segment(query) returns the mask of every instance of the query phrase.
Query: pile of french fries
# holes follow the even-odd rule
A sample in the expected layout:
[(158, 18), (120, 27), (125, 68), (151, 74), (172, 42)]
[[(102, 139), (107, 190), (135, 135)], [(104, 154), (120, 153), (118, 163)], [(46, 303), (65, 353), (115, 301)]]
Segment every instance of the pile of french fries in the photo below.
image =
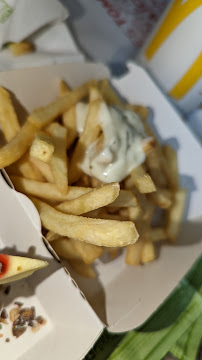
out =
[[(177, 160), (175, 151), (167, 144), (161, 145), (147, 123), (148, 111), (145, 107), (124, 103), (114, 91), (106, 79), (99, 82), (91, 81), (72, 91), (62, 80), (57, 100), (52, 103), (29, 114), (24, 125), (20, 126), (9, 92), (0, 87), (0, 124), (6, 143), (0, 149), (0, 168), (5, 168), (17, 190), (25, 194), (32, 200), (39, 212), (45, 236), (60, 257), (68, 260), (75, 271), (84, 276), (95, 277), (95, 272), (91, 264), (104, 253), (108, 253), (111, 258), (117, 257), (120, 248), (125, 247), (125, 262), (129, 265), (136, 265), (148, 263), (155, 259), (155, 243), (166, 240), (172, 243), (176, 242), (185, 206), (186, 190), (179, 187), (178, 176)], [(87, 148), (98, 139), (99, 148), (102, 149), (103, 133), (98, 120), (99, 108), (103, 102), (135, 111), (139, 114), (147, 134), (152, 139), (145, 147), (146, 160), (142, 165), (135, 168), (120, 184), (116, 182), (107, 184), (102, 183), (97, 179), (84, 174), (80, 166)], [(80, 135), (77, 131), (75, 105), (82, 100), (89, 104), (83, 131)]]

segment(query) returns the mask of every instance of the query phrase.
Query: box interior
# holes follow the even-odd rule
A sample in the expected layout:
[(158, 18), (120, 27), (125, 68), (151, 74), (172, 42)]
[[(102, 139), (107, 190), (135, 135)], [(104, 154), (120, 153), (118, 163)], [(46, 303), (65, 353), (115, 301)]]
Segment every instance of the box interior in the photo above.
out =
[[(68, 264), (65, 264), (73, 277), (102, 322), (107, 326), (110, 331), (117, 332), (127, 331), (142, 324), (171, 292), (200, 254), (202, 249), (201, 235), (202, 231), (201, 205), (202, 191), (202, 166), (200, 160), (202, 153), (201, 148), (197, 141), (187, 128), (177, 112), (173, 109), (168, 101), (154, 84), (145, 71), (135, 64), (128, 64), (128, 74), (122, 78), (111, 81), (119, 92), (132, 103), (143, 104), (151, 108), (151, 126), (157, 128), (159, 139), (170, 144), (177, 150), (181, 185), (188, 189), (188, 197), (186, 213), (179, 239), (179, 243), (175, 246), (164, 245), (159, 248), (159, 258), (153, 263), (138, 268), (124, 265), (123, 253), (115, 260), (108, 262), (107, 259), (97, 260), (94, 265), (98, 275), (95, 280), (84, 279), (75, 274)], [(15, 93), (17, 97), (29, 111), (39, 106), (46, 104), (57, 96), (58, 90), (58, 79), (63, 78), (73, 87), (93, 78), (101, 79), (109, 76), (108, 70), (103, 66), (98, 64), (66, 64), (34, 69), (21, 70), (0, 74), (0, 84), (4, 86)]]

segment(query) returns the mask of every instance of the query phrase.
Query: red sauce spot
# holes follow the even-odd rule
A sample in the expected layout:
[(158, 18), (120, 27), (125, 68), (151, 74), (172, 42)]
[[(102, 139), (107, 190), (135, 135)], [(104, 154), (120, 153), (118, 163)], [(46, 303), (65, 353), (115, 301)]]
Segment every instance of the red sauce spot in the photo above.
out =
[(0, 278), (4, 276), (7, 272), (9, 267), (9, 256), (4, 254), (0, 254), (0, 262), (2, 265), (1, 271), (0, 274)]

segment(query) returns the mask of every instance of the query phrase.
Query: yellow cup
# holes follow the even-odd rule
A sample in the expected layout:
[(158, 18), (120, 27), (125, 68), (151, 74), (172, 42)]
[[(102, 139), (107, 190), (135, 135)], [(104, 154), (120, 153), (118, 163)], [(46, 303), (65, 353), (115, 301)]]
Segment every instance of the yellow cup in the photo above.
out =
[(187, 113), (199, 107), (202, 102), (202, 0), (172, 0), (168, 7), (140, 53), (139, 59), (150, 72), (162, 88), (175, 102), (185, 113)]

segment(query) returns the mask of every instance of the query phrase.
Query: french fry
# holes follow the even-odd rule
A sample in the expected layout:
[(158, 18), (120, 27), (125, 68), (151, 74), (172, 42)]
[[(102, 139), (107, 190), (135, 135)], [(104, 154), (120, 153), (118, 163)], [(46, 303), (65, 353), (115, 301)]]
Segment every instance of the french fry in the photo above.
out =
[(56, 206), (56, 209), (64, 213), (78, 215), (86, 213), (107, 205), (111, 203), (118, 197), (120, 189), (119, 183), (110, 183), (112, 184), (107, 184), (99, 188), (93, 190), (81, 196), (76, 199), (69, 201), (62, 202), (62, 203)]
[(77, 253), (80, 257), (86, 264), (90, 264), (94, 262), (93, 261), (101, 256), (103, 252), (103, 248), (99, 246), (94, 245), (89, 243), (83, 242), (77, 240), (71, 239), (72, 242), (75, 249), (75, 253)]
[[(80, 136), (84, 129), (86, 123), (87, 113), (88, 115), (89, 104), (85, 102), (78, 102), (75, 106), (75, 107), (76, 125), (78, 133), (79, 137)], [(93, 97), (94, 99), (96, 95), (96, 93), (95, 92), (92, 97), (91, 95), (91, 102)], [(96, 100), (100, 99), (100, 95), (98, 92), (98, 96)]]
[(108, 205), (111, 207), (137, 207), (138, 205), (138, 201), (134, 193), (128, 190), (121, 190), (118, 197), (113, 202)]
[(52, 241), (57, 240), (61, 238), (61, 235), (57, 234), (52, 231), (48, 231), (46, 235), (46, 239), (49, 241)]
[(21, 174), (17, 165), (17, 161), (16, 163), (14, 163), (10, 165), (7, 167), (6, 166), (6, 171), (9, 176), (9, 177), (14, 176), (19, 176), (23, 175)]
[(168, 239), (171, 243), (175, 243), (176, 242), (182, 220), (184, 213), (187, 192), (185, 188), (180, 188), (175, 192), (174, 196), (174, 200), (172, 205), (168, 211), (167, 216), (167, 220), (166, 231)]
[(1, 87), (0, 88), (0, 124), (6, 140), (8, 142), (12, 140), (20, 130), (20, 127), (16, 113), (11, 100), (10, 95), (8, 91)]
[[(91, 101), (89, 104), (88, 112), (85, 125), (84, 130), (79, 139), (76, 146), (72, 157), (70, 162), (69, 173), (70, 174), (69, 179), (69, 183), (72, 184), (72, 183), (77, 181), (79, 178), (82, 172), (79, 166), (82, 161), (84, 155), (86, 150), (90, 144), (94, 142), (97, 138), (101, 129), (98, 120), (98, 115), (102, 101), (100, 98), (99, 92), (98, 94), (98, 99), (96, 100)], [(91, 88), (91, 91), (93, 99), (95, 99), (95, 95), (94, 88)]]
[(71, 90), (70, 88), (64, 80), (60, 80), (59, 83), (59, 96), (61, 97), (65, 95), (71, 91)]
[(31, 43), (26, 41), (22, 41), (24, 42), (12, 43), (10, 44), (9, 48), (14, 56), (19, 56), (30, 53), (34, 51), (34, 45)]
[(146, 157), (149, 153), (151, 151), (155, 148), (156, 144), (156, 140), (153, 138), (149, 138), (149, 141), (147, 138), (145, 142), (145, 140), (143, 140), (143, 149), (146, 155)]
[(119, 249), (117, 248), (113, 248), (109, 250), (110, 257), (113, 259), (114, 259), (118, 256), (119, 252)]
[(151, 130), (146, 121), (149, 115), (149, 111), (147, 107), (139, 105), (126, 105), (126, 108), (132, 109), (134, 111), (138, 114), (144, 123), (144, 126), (146, 131), (150, 136), (155, 138), (154, 134)]
[(156, 186), (161, 187), (163, 188), (167, 186), (167, 182), (163, 171), (160, 164), (159, 155), (157, 148), (152, 149), (147, 155), (146, 159), (146, 163), (151, 176)]
[(78, 88), (75, 89), (68, 93), (62, 97), (59, 98), (45, 107), (40, 108), (34, 111), (29, 115), (28, 120), (30, 123), (41, 129), (42, 128), (46, 126), (53, 121), (58, 117), (61, 115), (84, 97), (88, 95), (88, 91), (89, 87), (92, 82), (90, 83), (86, 83)]
[(109, 83), (110, 82), (106, 79), (103, 79), (100, 83), (100, 84), (99, 88), (104, 99), (109, 105), (115, 105), (122, 106), (123, 104), (123, 103), (118, 95), (113, 89)]
[(101, 93), (98, 87), (94, 84), (90, 86), (89, 89), (89, 102), (91, 102), (99, 100), (103, 101), (103, 98)]
[(90, 178), (91, 184), (91, 186), (94, 188), (102, 186), (104, 183), (97, 179), (98, 178), (92, 177)]
[(97, 217), (97, 215), (99, 219), (110, 220), (122, 221), (126, 219), (122, 219), (124, 218), (119, 214), (110, 213), (104, 208), (105, 209), (100, 209), (100, 210), (96, 216), (92, 216), (92, 213), (90, 217)]
[(168, 180), (167, 177), (167, 161), (165, 155), (164, 156), (162, 145), (160, 143), (156, 143), (156, 148), (157, 154), (159, 161), (160, 167), (162, 170), (164, 176), (165, 182), (166, 180), (166, 185), (169, 186)]
[(99, 208), (101, 209), (94, 210), (90, 212), (83, 214), (82, 216), (93, 218), (100, 217), (98, 215), (103, 208)]
[(69, 149), (77, 137), (76, 117), (75, 107), (73, 106), (62, 115), (62, 121), (63, 125), (67, 128), (67, 136), (66, 145), (66, 149)]
[(67, 260), (72, 259), (81, 259), (81, 257), (75, 250), (74, 244), (72, 243), (71, 239), (70, 239), (63, 237), (59, 238), (59, 239), (51, 241), (51, 245), (58, 255), (60, 257)]
[(70, 215), (64, 214), (58, 211), (49, 205), (35, 198), (31, 197), (31, 199), (39, 212), (42, 224), (46, 229), (51, 230), (61, 235), (76, 239), (81, 241), (85, 241), (99, 246), (120, 247), (134, 243), (138, 238), (138, 234), (136, 229), (134, 223), (128, 221), (102, 220), (103, 219), (88, 218), (74, 215)]
[[(153, 131), (150, 127), (147, 122), (146, 116), (143, 114), (142, 118), (145, 130), (148, 135), (152, 137), (153, 141), (152, 147), (151, 145), (149, 150), (146, 145), (145, 151), (146, 150), (145, 152), (148, 158), (147, 160), (147, 164), (150, 170), (151, 175), (153, 171), (153, 175), (152, 177), (154, 180), (156, 185), (160, 187), (166, 187), (167, 185), (167, 171), (166, 166), (167, 168), (166, 160), (162, 150), (162, 147), (159, 142)], [(161, 172), (161, 176), (159, 179), (158, 176)], [(156, 181), (157, 178), (157, 183)]]
[(140, 206), (136, 206), (138, 207), (128, 207), (128, 212), (129, 220), (133, 221), (134, 222), (135, 222), (140, 219), (143, 213), (143, 211)]
[[(111, 207), (113, 206), (109, 207), (110, 206), (104, 208), (104, 210), (108, 212), (106, 213), (112, 214), (116, 214), (114, 213), (118, 214), (119, 213), (121, 209), (125, 209), (127, 212), (127, 208)], [(100, 210), (98, 211), (101, 211), (101, 207)]]
[(91, 181), (90, 176), (86, 175), (87, 174), (82, 174), (80, 178), (76, 183), (75, 185), (78, 186), (87, 187), (91, 187)]
[(130, 220), (129, 217), (128, 207), (124, 208), (120, 208), (119, 212), (118, 213), (122, 218), (124, 220)]
[(136, 265), (136, 266), (140, 264), (141, 260), (141, 255), (143, 244), (141, 237), (140, 237), (137, 242), (131, 245), (128, 245), (126, 248), (125, 263), (129, 265)]
[(155, 254), (155, 250), (154, 245), (152, 242), (153, 241), (144, 241), (142, 246), (141, 255), (141, 262), (144, 264), (154, 261), (156, 256)]
[(25, 153), (29, 147), (35, 134), (38, 129), (35, 125), (27, 121), (22, 127), (20, 132), (18, 132), (16, 136), (7, 144), (0, 149), (0, 168), (3, 168), (12, 164), (21, 158)]
[(124, 189), (130, 190), (134, 192), (135, 194), (137, 191), (136, 187), (135, 189), (134, 183), (130, 174), (125, 180), (124, 178), (123, 185)]
[(118, 248), (112, 247), (113, 248), (108, 247), (104, 247), (106, 248), (103, 248), (103, 254), (109, 254), (112, 259), (116, 258), (117, 257), (119, 252), (119, 248), (117, 247)]
[[(163, 154), (161, 146), (156, 136), (147, 123), (146, 118), (147, 118), (146, 113), (144, 115), (144, 109), (141, 109), (142, 114), (141, 115), (143, 122), (145, 130), (149, 136), (150, 136), (156, 141), (152, 144), (155, 145), (155, 146), (147, 151), (146, 163), (149, 170), (156, 186), (160, 188), (166, 188), (168, 184), (167, 177), (166, 173), (167, 173), (166, 167), (167, 165), (165, 160), (165, 156)], [(158, 195), (154, 195), (154, 199), (156, 196), (158, 199)], [(167, 207), (170, 206), (167, 202)]]
[(39, 181), (43, 181), (44, 179), (43, 175), (33, 166), (30, 160), (29, 153), (26, 153), (21, 159), (16, 162), (16, 165), (19, 171), (19, 174), (29, 179)]
[(103, 150), (104, 138), (104, 133), (101, 131), (98, 136), (96, 143), (96, 149), (99, 153), (100, 152)]
[(61, 258), (66, 259), (79, 259), (83, 261), (87, 264), (92, 264), (94, 260), (101, 256), (103, 252), (103, 250), (101, 246), (97, 246), (92, 244), (84, 243), (86, 242), (81, 242), (77, 240), (71, 239), (65, 237), (61, 237), (52, 241), (51, 240), (51, 245), (56, 252)]
[(67, 193), (68, 185), (68, 160), (66, 150), (67, 133), (67, 129), (59, 124), (57, 123), (52, 123), (47, 129), (48, 133), (51, 134), (53, 141), (55, 150), (54, 151), (50, 164), (52, 173), (56, 184), (61, 192), (61, 193), (65, 194)]
[[(50, 164), (48, 164), (40, 160), (33, 158), (30, 157), (30, 161), (34, 168), (38, 170), (38, 172), (42, 174), (42, 175), (48, 182), (53, 183), (54, 183), (54, 180), (53, 175), (50, 166)], [(23, 173), (22, 175), (25, 177)]]
[(154, 192), (156, 191), (156, 187), (152, 179), (149, 174), (145, 172), (144, 168), (141, 165), (137, 167), (131, 172), (131, 176), (135, 186), (140, 193), (149, 193)]
[(167, 144), (166, 144), (162, 146), (162, 150), (165, 157), (165, 161), (164, 164), (165, 164), (164, 168), (164, 172), (166, 175), (168, 183), (170, 188), (174, 190), (177, 190), (179, 186), (178, 174), (177, 159), (177, 155), (175, 151), (172, 147)]
[(142, 211), (142, 213), (138, 213), (142, 215), (140, 215), (140, 219), (137, 220), (139, 220), (147, 226), (147, 225), (151, 223), (152, 219), (153, 216), (156, 208), (155, 204), (149, 200), (147, 196), (144, 194), (138, 194), (138, 200), (140, 207)]
[[(66, 148), (69, 149), (69, 148), (77, 137), (76, 117), (75, 110), (75, 106), (72, 106), (72, 107), (62, 114), (62, 119), (63, 125), (67, 128), (68, 132), (67, 140), (66, 144)], [(62, 80), (60, 80), (59, 87), (60, 88), (59, 92), (59, 96), (61, 97), (65, 95), (71, 91), (71, 90), (67, 84)]]
[(17, 176), (11, 176), (11, 180), (13, 183), (17, 191), (24, 193), (28, 195), (32, 195), (49, 201), (52, 202), (59, 202), (67, 200), (71, 200), (76, 198), (93, 190), (93, 188), (78, 187), (74, 186), (72, 187), (68, 187), (68, 193), (65, 195), (61, 194), (61, 193), (56, 185), (52, 183), (42, 182), (32, 180)]
[(149, 148), (145, 147), (145, 152), (147, 156), (147, 160), (146, 162), (149, 169), (151, 173), (153, 179), (156, 185), (163, 188), (167, 186), (167, 179), (165, 175), (164, 170), (166, 165), (165, 162), (165, 158), (163, 154), (161, 146), (158, 140), (153, 131), (150, 127), (147, 122), (147, 118), (149, 114), (149, 110), (143, 107), (140, 107), (140, 113), (146, 133), (153, 139), (153, 142)]
[(95, 272), (91, 266), (92, 265), (86, 264), (80, 260), (70, 260), (69, 262), (72, 267), (76, 272), (77, 273), (82, 276), (87, 278), (91, 278), (92, 279), (96, 277), (96, 273)]
[(52, 157), (54, 152), (55, 147), (52, 139), (50, 136), (43, 132), (39, 132), (35, 134), (35, 137), (31, 145), (30, 150), (30, 157), (40, 160), (46, 163), (50, 163)]
[(173, 199), (173, 196), (171, 191), (167, 189), (163, 189), (159, 188), (156, 192), (149, 194), (148, 195), (149, 199), (161, 208), (166, 209), (170, 207), (172, 203)]
[(166, 229), (162, 227), (158, 227), (154, 228), (151, 228), (149, 232), (149, 236), (150, 236), (152, 242), (156, 242), (166, 240), (167, 238), (167, 236)]
[(22, 158), (15, 163), (12, 164), (6, 168), (6, 171), (10, 177), (13, 176), (22, 176), (28, 179), (44, 182), (44, 178), (43, 176), (32, 164), (29, 157), (29, 153), (26, 153)]

